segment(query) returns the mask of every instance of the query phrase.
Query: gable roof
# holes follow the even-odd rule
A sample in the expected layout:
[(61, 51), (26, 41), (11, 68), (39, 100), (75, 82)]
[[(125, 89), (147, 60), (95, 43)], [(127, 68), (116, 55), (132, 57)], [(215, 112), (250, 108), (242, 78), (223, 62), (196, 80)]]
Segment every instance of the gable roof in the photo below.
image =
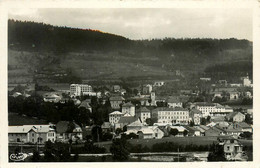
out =
[(232, 112), (231, 114), (230, 112), (227, 116), (227, 118), (232, 118), (239, 114), (240, 115), (245, 115), (240, 112)]
[(181, 101), (179, 97), (177, 96), (169, 96), (166, 101), (169, 103), (181, 103)]
[(138, 110), (137, 108), (137, 112), (150, 112), (150, 110), (145, 107), (141, 106), (143, 107), (140, 107)]
[(122, 107), (136, 107), (130, 102), (123, 104)]
[(50, 131), (51, 130), (55, 130), (51, 128), (50, 129), (50, 125), (24, 125), (20, 126), (9, 126), (8, 129), (8, 133), (26, 133), (30, 131), (31, 130), (32, 130), (39, 133), (46, 133)]
[(214, 103), (202, 102), (198, 102), (194, 103), (195, 105), (200, 106), (215, 106), (215, 104)]
[(112, 96), (114, 97), (110, 97), (109, 100), (112, 101), (121, 101), (126, 100), (121, 96)]
[(90, 102), (83, 100), (85, 101), (82, 101), (79, 107), (91, 108), (90, 104), (88, 103)]
[(56, 132), (59, 133), (63, 133), (67, 132), (69, 123), (68, 121), (59, 121), (56, 125)]
[(168, 107), (159, 107), (153, 110), (156, 111), (187, 111), (189, 110), (181, 107), (170, 108)]
[(110, 115), (123, 115), (123, 113), (119, 111), (115, 111), (109, 114)]
[(129, 124), (137, 120), (138, 118), (131, 116), (123, 116), (119, 119), (118, 123), (124, 123)]
[(148, 127), (143, 127), (145, 128), (141, 128), (138, 132), (142, 132), (144, 134), (154, 134), (154, 133), (153, 129)]

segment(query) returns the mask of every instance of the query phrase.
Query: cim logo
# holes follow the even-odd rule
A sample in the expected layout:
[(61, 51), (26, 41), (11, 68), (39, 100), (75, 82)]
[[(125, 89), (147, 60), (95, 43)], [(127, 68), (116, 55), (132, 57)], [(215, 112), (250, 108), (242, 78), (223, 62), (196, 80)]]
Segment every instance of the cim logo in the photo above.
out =
[(20, 161), (24, 160), (27, 156), (28, 155), (23, 153), (20, 153), (16, 154), (11, 154), (10, 156), (10, 160), (15, 161)]

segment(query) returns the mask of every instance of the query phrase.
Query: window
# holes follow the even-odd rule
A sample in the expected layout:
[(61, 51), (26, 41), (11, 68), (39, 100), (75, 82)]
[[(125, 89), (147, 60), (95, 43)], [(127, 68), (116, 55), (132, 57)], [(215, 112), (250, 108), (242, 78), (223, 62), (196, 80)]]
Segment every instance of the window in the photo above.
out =
[(34, 137), (34, 133), (32, 133), (32, 137)]
[(230, 146), (227, 146), (227, 151), (231, 150), (230, 149)]

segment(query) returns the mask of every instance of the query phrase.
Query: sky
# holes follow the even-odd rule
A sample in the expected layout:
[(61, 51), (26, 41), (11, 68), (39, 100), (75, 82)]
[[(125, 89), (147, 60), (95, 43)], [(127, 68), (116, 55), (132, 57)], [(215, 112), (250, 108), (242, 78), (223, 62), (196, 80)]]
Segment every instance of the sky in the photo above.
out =
[(10, 9), (8, 17), (16, 20), (41, 22), (57, 26), (64, 26), (76, 28), (92, 29), (123, 36), (127, 38), (136, 40), (141, 39), (163, 38), (167, 37), (172, 38), (229, 38), (246, 39), (252, 41), (252, 33), (253, 29), (252, 16), (252, 12), (250, 9), (232, 8), (228, 9), (212, 8), (200, 9), (196, 8), (169, 8), (165, 9), (159, 8), (127, 8), (123, 9), (117, 8), (111, 9), (113, 8), (87, 8), (81, 9), (42, 8), (24, 9), (20, 8), (18, 9)]

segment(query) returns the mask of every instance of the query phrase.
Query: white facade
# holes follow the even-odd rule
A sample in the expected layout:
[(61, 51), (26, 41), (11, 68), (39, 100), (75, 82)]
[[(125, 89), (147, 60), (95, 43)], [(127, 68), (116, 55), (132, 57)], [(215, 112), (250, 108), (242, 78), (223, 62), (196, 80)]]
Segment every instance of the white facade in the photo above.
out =
[(156, 81), (154, 84), (154, 86), (159, 86), (159, 87), (164, 85), (166, 83), (163, 81)]
[(117, 123), (118, 123), (118, 122), (123, 115), (124, 114), (118, 111), (115, 111), (109, 114), (109, 122), (113, 125)]
[(157, 114), (158, 112), (158, 123), (172, 123), (183, 124), (187, 124), (189, 120), (189, 111), (185, 109), (181, 108), (165, 108), (161, 109), (158, 109)]
[(176, 102), (172, 103), (168, 103), (168, 106), (169, 108), (182, 107), (182, 102)]
[(90, 85), (84, 84), (71, 84), (70, 87), (70, 94), (73, 95), (79, 96), (83, 94), (84, 95), (90, 94), (94, 93), (92, 91), (92, 87)]
[(123, 104), (122, 107), (122, 113), (124, 114), (128, 114), (132, 116), (135, 116), (135, 106), (134, 105), (130, 103), (125, 103), (127, 104)]
[(202, 113), (202, 117), (213, 116), (224, 116), (232, 110), (230, 110), (226, 111), (225, 107), (217, 103), (208, 103), (204, 102), (202, 103), (196, 103), (195, 105), (197, 110), (201, 111)]

